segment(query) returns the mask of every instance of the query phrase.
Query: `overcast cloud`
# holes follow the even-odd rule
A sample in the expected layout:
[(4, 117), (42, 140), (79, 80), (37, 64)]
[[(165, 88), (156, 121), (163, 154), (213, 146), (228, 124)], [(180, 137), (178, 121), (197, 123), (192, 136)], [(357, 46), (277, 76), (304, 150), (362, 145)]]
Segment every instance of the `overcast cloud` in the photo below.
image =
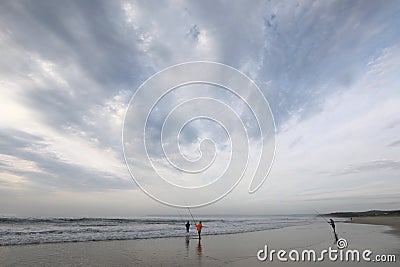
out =
[[(132, 216), (145, 214), (176, 213), (173, 209), (162, 205), (147, 197), (131, 180), (123, 159), (121, 137), (123, 117), (129, 100), (137, 88), (150, 76), (168, 66), (194, 60), (222, 62), (240, 70), (254, 80), (269, 101), (277, 129), (277, 146), (275, 163), (266, 182), (256, 194), (247, 194), (248, 181), (244, 181), (227, 197), (214, 205), (199, 209), (199, 213), (306, 213), (316, 209), (322, 212), (344, 210), (399, 209), (400, 199), (400, 38), (399, 1), (180, 1), (39, 1), (1, 1), (0, 9), (0, 214), (58, 216)], [(206, 133), (201, 126), (183, 138), (183, 146), (195, 153), (192, 146), (193, 137)], [(229, 102), (234, 100), (216, 92), (217, 96)]]

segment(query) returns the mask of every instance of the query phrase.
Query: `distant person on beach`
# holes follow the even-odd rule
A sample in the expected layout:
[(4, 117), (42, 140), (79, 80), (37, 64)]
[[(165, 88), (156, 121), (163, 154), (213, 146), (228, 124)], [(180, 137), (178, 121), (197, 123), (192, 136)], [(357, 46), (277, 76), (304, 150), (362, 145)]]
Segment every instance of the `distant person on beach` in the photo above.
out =
[(202, 223), (200, 220), (198, 224), (196, 224), (196, 226), (199, 238), (200, 241), (201, 238), (201, 233), (202, 227)]
[(188, 220), (185, 226), (186, 226), (186, 230), (188, 234), (189, 232), (190, 224)]

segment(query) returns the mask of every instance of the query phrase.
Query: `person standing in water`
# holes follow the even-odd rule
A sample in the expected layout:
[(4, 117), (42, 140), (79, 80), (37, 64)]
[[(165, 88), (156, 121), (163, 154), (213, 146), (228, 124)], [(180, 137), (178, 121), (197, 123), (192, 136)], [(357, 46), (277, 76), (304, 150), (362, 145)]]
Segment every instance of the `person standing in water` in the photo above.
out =
[(196, 224), (196, 226), (199, 238), (200, 241), (201, 238), (201, 233), (202, 227), (202, 223), (200, 220), (198, 224)]
[(190, 224), (188, 220), (186, 224), (185, 223), (187, 233), (189, 233)]

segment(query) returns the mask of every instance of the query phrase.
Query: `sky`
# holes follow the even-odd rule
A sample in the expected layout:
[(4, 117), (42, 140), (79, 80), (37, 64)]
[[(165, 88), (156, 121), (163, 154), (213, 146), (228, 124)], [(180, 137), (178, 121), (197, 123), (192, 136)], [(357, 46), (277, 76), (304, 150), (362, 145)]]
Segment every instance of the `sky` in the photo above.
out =
[[(275, 123), (275, 158), (267, 180), (255, 194), (248, 194), (249, 179), (244, 179), (224, 198), (213, 204), (194, 210), (198, 214), (281, 214), (384, 209), (399, 209), (400, 197), (400, 1), (171, 1), (17, 1), (0, 2), (0, 214), (7, 216), (83, 216), (130, 217), (151, 214), (177, 214), (177, 209), (161, 204), (142, 192), (132, 179), (125, 163), (121, 137), (125, 112), (132, 96), (149, 77), (172, 65), (193, 61), (210, 61), (228, 65), (247, 75), (259, 88), (268, 101)], [(199, 139), (207, 137), (214, 139), (216, 151), (226, 160), (227, 138), (222, 128), (205, 121), (191, 125), (179, 141), (185, 156), (199, 157)], [(236, 100), (217, 88), (204, 88), (195, 90), (178, 90), (160, 104), (159, 109), (167, 112), (177, 100), (187, 99), (195, 91), (208, 92), (209, 96), (241, 109)], [(255, 149), (262, 139), (252, 138), (249, 132), (249, 145)], [(156, 131), (162, 129), (156, 118), (151, 128)], [(156, 158), (162, 157), (155, 147), (149, 153)], [(149, 143), (153, 146), (157, 136), (149, 136)], [(247, 117), (243, 107), (241, 115)], [(194, 105), (188, 112), (197, 110)]]

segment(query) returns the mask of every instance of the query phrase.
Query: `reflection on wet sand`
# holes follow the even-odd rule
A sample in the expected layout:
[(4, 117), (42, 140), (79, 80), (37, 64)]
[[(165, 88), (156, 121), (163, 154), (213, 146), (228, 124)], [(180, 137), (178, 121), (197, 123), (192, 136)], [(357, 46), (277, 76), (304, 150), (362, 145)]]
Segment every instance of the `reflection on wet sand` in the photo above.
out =
[(199, 265), (201, 266), (202, 256), (202, 251), (201, 240), (199, 239), (197, 247), (197, 252)]
[(185, 239), (186, 253), (187, 258), (189, 255), (189, 245), (190, 237), (188, 234)]

